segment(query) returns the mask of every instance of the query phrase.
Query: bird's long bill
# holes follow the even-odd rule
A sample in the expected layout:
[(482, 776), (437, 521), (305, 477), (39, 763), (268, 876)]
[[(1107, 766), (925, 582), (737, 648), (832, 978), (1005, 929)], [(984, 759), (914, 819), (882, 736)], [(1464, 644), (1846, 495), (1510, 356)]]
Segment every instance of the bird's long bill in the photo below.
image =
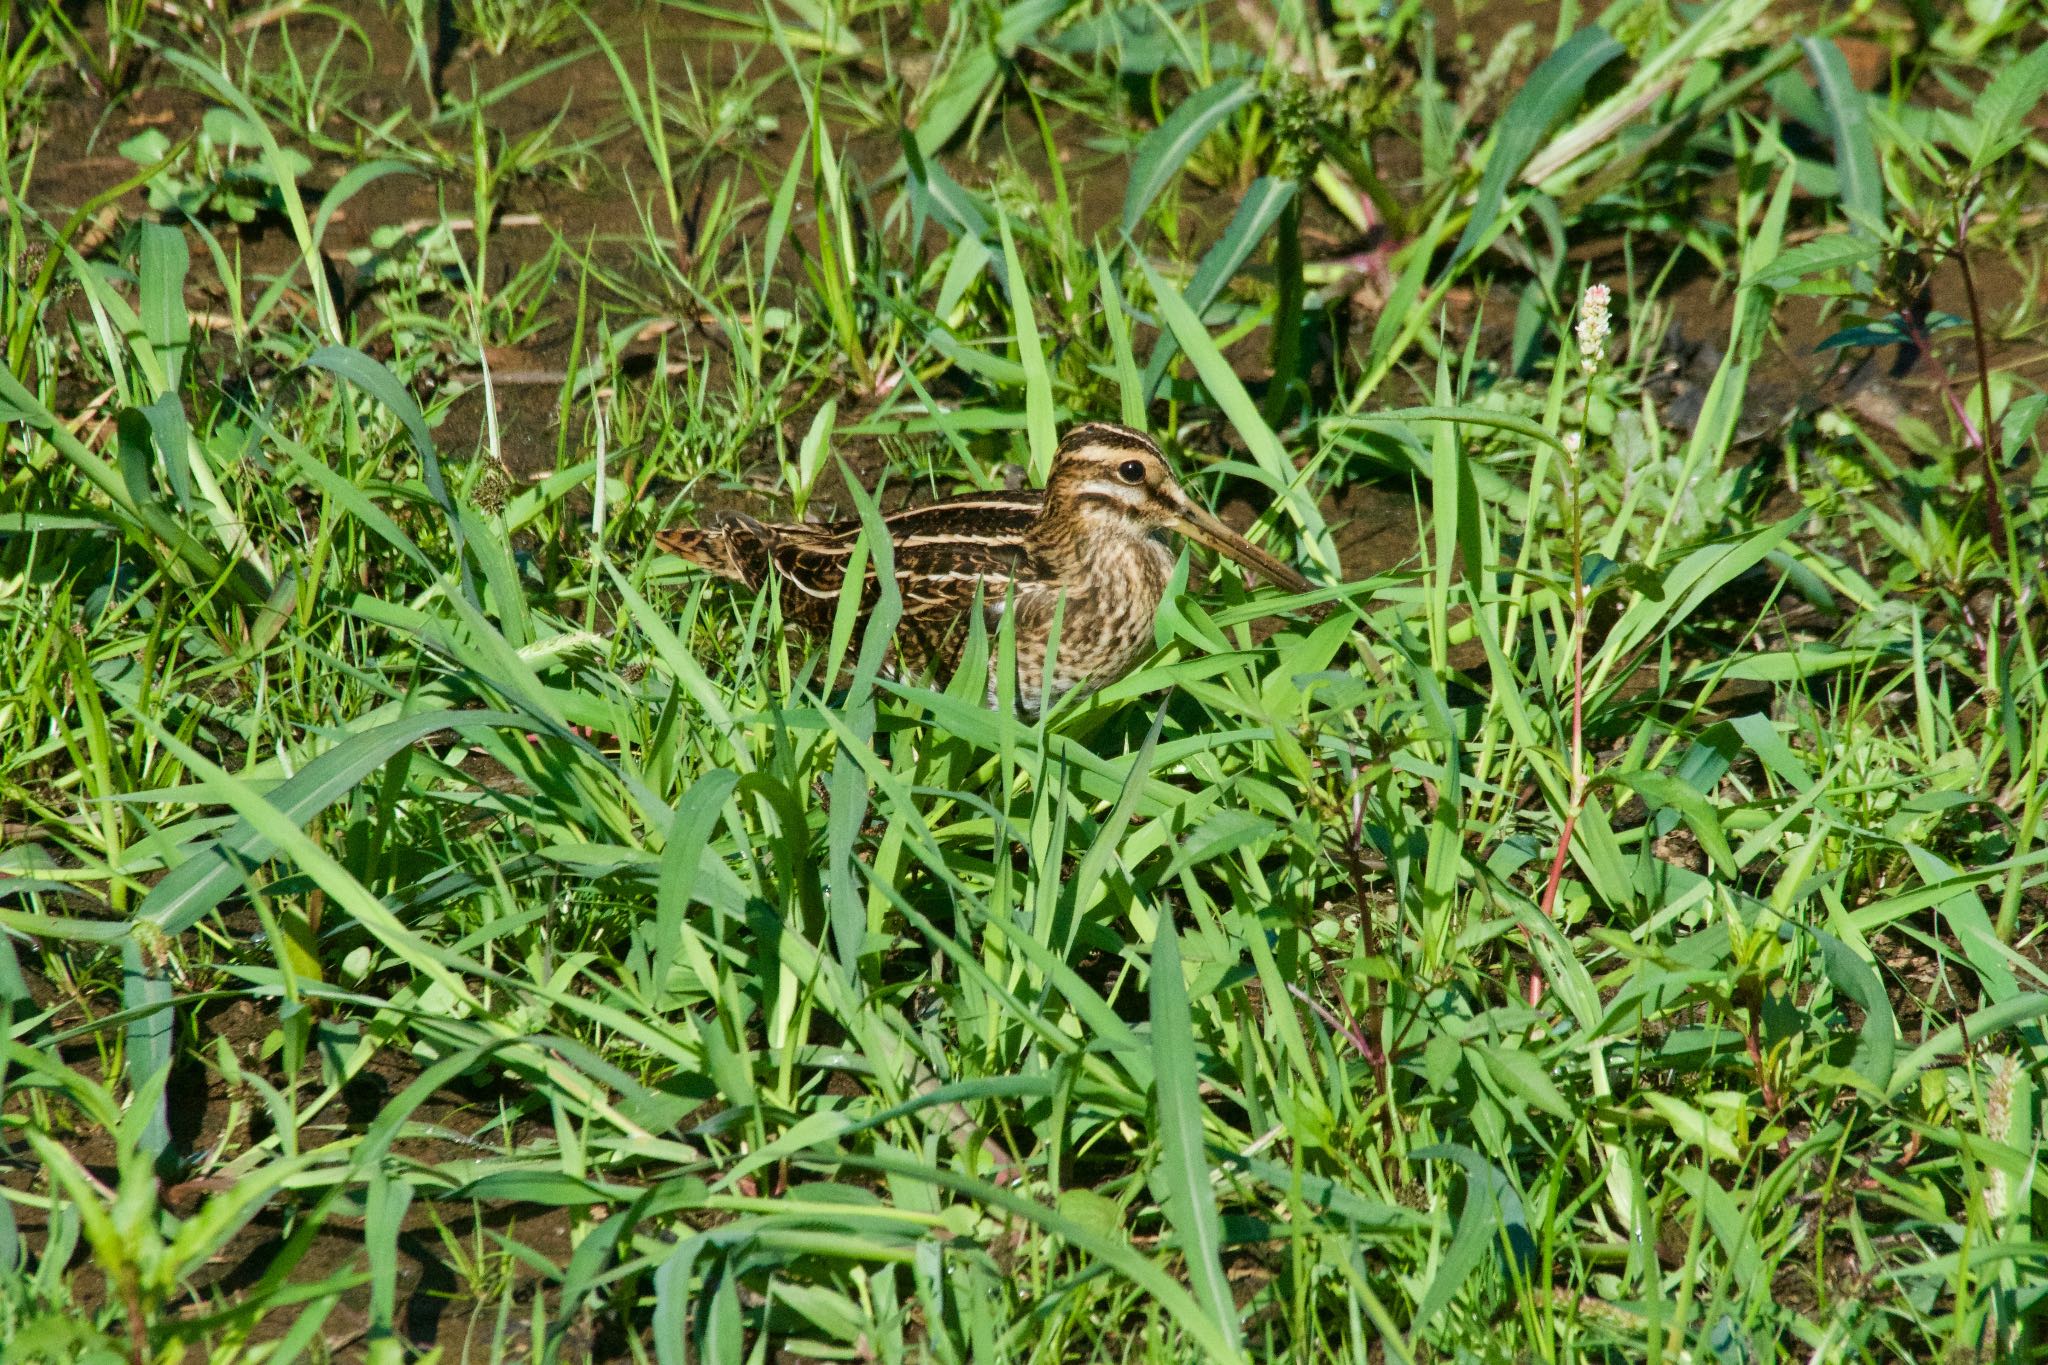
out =
[(1203, 545), (1222, 554), (1251, 569), (1273, 584), (1291, 592), (1307, 592), (1314, 586), (1294, 569), (1250, 543), (1210, 513), (1191, 502), (1183, 501), (1178, 508), (1178, 516), (1174, 529)]

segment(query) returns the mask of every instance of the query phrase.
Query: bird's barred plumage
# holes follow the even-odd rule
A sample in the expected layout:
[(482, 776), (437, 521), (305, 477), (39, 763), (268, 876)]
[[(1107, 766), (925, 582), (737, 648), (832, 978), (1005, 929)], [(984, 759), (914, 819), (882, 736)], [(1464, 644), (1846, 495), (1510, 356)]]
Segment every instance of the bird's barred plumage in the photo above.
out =
[[(884, 515), (902, 614), (890, 664), (899, 675), (950, 677), (969, 636), (970, 615), (978, 601), (992, 638), (1006, 612), (1015, 617), (1018, 705), (1035, 715), (1049, 692), (1101, 687), (1131, 669), (1151, 648), (1154, 618), (1173, 560), (1155, 532), (1172, 528), (1223, 552), (1294, 592), (1310, 587), (1297, 573), (1258, 550), (1185, 498), (1157, 446), (1141, 433), (1110, 423), (1084, 423), (1070, 430), (1060, 444), (1046, 490), (965, 494)], [(780, 587), (784, 619), (814, 632), (828, 630), (846, 589), (845, 574), (863, 526), (857, 519), (821, 524), (770, 524), (730, 513), (709, 527), (676, 529), (656, 536), (658, 545), (716, 574), (759, 591), (772, 580)], [(881, 595), (872, 555), (861, 588), (862, 609), (871, 609)], [(1060, 621), (1053, 677), (1043, 675), (1054, 618)], [(998, 691), (992, 664), (988, 693), (991, 705)]]

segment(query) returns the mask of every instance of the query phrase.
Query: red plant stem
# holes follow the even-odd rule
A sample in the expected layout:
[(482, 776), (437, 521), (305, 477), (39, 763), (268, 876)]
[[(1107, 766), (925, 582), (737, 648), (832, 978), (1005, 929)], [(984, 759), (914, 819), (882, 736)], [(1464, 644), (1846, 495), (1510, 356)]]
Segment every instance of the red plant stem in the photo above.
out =
[[(1578, 811), (1572, 810), (1567, 813), (1541, 903), (1541, 912), (1546, 920), (1554, 919), (1554, 907)], [(1532, 970), (1527, 987), (1527, 1002), (1532, 1008), (1540, 1004), (1544, 988), (1544, 979), (1540, 970)]]
[(1760, 1011), (1754, 1006), (1750, 1009), (1748, 1024), (1744, 1031), (1745, 1047), (1752, 1064), (1766, 1109), (1775, 1116), (1780, 1106), (1779, 1102), (1769, 1078), (1759, 1041), (1761, 1033)]
[(1291, 981), (1287, 986), (1288, 992), (1311, 1009), (1331, 1030), (1345, 1037), (1364, 1060), (1377, 1066), (1382, 1060), (1378, 1050), (1354, 1025), (1341, 1018)]
[(1985, 442), (1945, 374), (1938, 374), (1937, 380), (1945, 402), (1964, 430), (1967, 441), (1981, 451), (1985, 449)]

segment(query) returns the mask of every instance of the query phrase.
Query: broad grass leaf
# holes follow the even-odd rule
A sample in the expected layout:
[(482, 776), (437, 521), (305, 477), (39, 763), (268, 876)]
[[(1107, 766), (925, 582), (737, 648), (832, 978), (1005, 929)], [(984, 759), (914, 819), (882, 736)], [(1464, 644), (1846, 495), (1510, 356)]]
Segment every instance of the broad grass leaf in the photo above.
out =
[[(1917, 1083), (1921, 1073), (1943, 1056), (1966, 1047), (1982, 1048), (2002, 1030), (2029, 1024), (2048, 1015), (2048, 993), (2027, 992), (1985, 1007), (1964, 1018), (1951, 1022), (1927, 1037), (1896, 1066), (1887, 1089), (1888, 1098), (1896, 1098), (1910, 1085)], [(2033, 1029), (2028, 1032), (2037, 1036), (2041, 1030)]]
[(1434, 1144), (1416, 1149), (1410, 1156), (1414, 1161), (1452, 1160), (1466, 1173), (1466, 1194), (1452, 1233), (1411, 1323), (1411, 1341), (1420, 1342), (1423, 1332), (1452, 1302), (1500, 1236), (1505, 1236), (1517, 1257), (1533, 1247), (1520, 1198), (1505, 1174), (1479, 1153), (1461, 1144)]
[(173, 991), (160, 966), (146, 962), (140, 940), (131, 933), (122, 950), (123, 1010), (132, 1016), (126, 1028), (127, 1053), (124, 1060), (131, 1090), (141, 1113), (148, 1115), (139, 1137), (140, 1148), (154, 1158), (163, 1154), (171, 1143), (164, 1087), (175, 1059)]
[[(1706, 469), (1720, 467), (1727, 458), (1747, 396), (1747, 380), (1752, 366), (1761, 354), (1775, 294), (1755, 286), (1738, 289), (1726, 352), (1710, 383), (1679, 471), (1677, 487), (1691, 487)], [(1741, 250), (1742, 274), (1752, 275), (1760, 264), (1776, 259), (1781, 252), (1785, 225), (1796, 181), (1796, 165), (1786, 153), (1786, 163), (1768, 203)], [(1671, 529), (1681, 503), (1674, 499), (1653, 536), (1649, 558), (1659, 560), (1665, 539)]]
[(422, 472), (429, 494), (443, 512), (458, 561), (464, 594), (473, 605), (481, 606), (465, 546), (464, 527), (446, 482), (436, 445), (417, 404), (387, 367), (351, 346), (331, 345), (321, 347), (304, 361), (307, 367), (323, 370), (353, 385), (389, 410), (400, 420), (422, 463)]
[(1447, 195), (1409, 248), (1407, 258), (1372, 329), (1368, 350), (1370, 359), (1363, 378), (1347, 406), (1354, 414), (1382, 383), (1413, 342), (1438, 314), (1437, 307), (1457, 272), (1448, 269), (1424, 292), (1433, 265), (1454, 220), (1455, 197)]
[[(1206, 251), (1185, 293), (1185, 302), (1200, 317), (1221, 294), (1298, 192), (1298, 181), (1261, 176), (1241, 200), (1222, 236)], [(1171, 331), (1160, 334), (1146, 367), (1143, 391), (1148, 397), (1155, 394), (1177, 349)]]
[(1759, 284), (1780, 291), (1811, 277), (1847, 267), (1860, 266), (1874, 258), (1880, 249), (1877, 242), (1852, 232), (1836, 232), (1788, 247), (1740, 282), (1743, 286)]
[(1641, 1097), (1669, 1127), (1674, 1135), (1689, 1145), (1702, 1149), (1710, 1159), (1740, 1163), (1743, 1154), (1733, 1134), (1713, 1116), (1677, 1096), (1646, 1089)]
[(54, 1191), (61, 1191), (63, 1201), (76, 1212), (100, 1268), (108, 1274), (119, 1275), (131, 1269), (128, 1249), (92, 1179), (64, 1147), (33, 1125), (20, 1130), (42, 1164)]
[(1552, 1117), (1569, 1122), (1576, 1117), (1576, 1112), (1551, 1079), (1540, 1059), (1526, 1050), (1480, 1042), (1467, 1045), (1475, 1048), (1495, 1081), (1525, 1101)]
[(414, 1187), (381, 1166), (371, 1171), (364, 1197), (363, 1238), (370, 1277), (367, 1359), (374, 1365), (398, 1365), (405, 1357), (397, 1336), (398, 1246)]
[[(523, 724), (522, 718), (502, 711), (437, 711), (398, 720), (352, 736), (306, 763), (297, 773), (268, 792), (265, 798), (281, 817), (299, 828), (356, 788), (400, 751), (442, 729), (466, 730)], [(274, 855), (277, 845), (245, 816), (230, 830), (170, 869), (141, 902), (136, 917), (152, 921), (165, 935), (177, 935), (198, 922), (226, 896), (245, 883), (251, 870)]]
[(986, 242), (991, 237), (991, 214), (987, 207), (946, 172), (941, 164), (925, 159), (909, 129), (900, 134), (907, 167), (906, 184), (913, 208), (918, 214), (938, 222), (955, 238), (970, 238)]
[(1109, 10), (1081, 19), (1039, 44), (1047, 51), (1106, 59), (1121, 78), (1148, 76), (1169, 70), (1192, 70), (1198, 65), (1209, 72), (1240, 69), (1253, 62), (1253, 54), (1241, 46), (1206, 34), (1197, 53), (1191, 52), (1169, 9), (1131, 5)]
[(1200, 379), (1246, 443), (1258, 471), (1300, 529), (1311, 557), (1332, 576), (1339, 574), (1338, 558), (1326, 522), (1277, 436), (1264, 421), (1244, 385), (1179, 292), (1141, 259), (1140, 264), (1154, 297), (1161, 318), (1195, 368)]
[(1256, 83), (1246, 78), (1233, 78), (1208, 87), (1187, 98), (1155, 129), (1142, 140), (1134, 156), (1126, 190), (1121, 225), (1126, 234), (1133, 232), (1154, 202), (1208, 136), (1232, 114), (1259, 94)]
[(1036, 322), (1034, 298), (1019, 261), (1007, 215), (999, 215), (998, 221), (1018, 358), (1025, 377), (1026, 423), (1029, 442), (1029, 465), (1034, 481), (1041, 486), (1049, 476), (1058, 441), (1051, 378)]
[(2027, 971), (2039, 981), (2044, 974), (2001, 941), (1973, 881), (1989, 882), (1992, 878), (1982, 869), (1971, 869), (1966, 875), (1938, 855), (1913, 841), (1901, 841), (1924, 887), (1960, 884), (1964, 887), (1943, 898), (1936, 908), (1974, 972), (1985, 995), (1994, 1002), (2011, 998), (2021, 989), (2017, 971)]
[(260, 1213), (286, 1183), (319, 1166), (335, 1163), (337, 1154), (330, 1149), (281, 1156), (228, 1183), (227, 1188), (212, 1191), (196, 1211), (179, 1223), (167, 1249), (169, 1263), (180, 1268), (202, 1266)]
[(1107, 1238), (1120, 1236), (1124, 1228), (1123, 1210), (1117, 1202), (1093, 1190), (1078, 1188), (1062, 1190), (1058, 1198), (1057, 1207), (1060, 1214), (1097, 1235)]
[(1155, 1099), (1160, 1147), (1160, 1178), (1166, 1191), (1165, 1213), (1184, 1255), (1195, 1296), (1221, 1332), (1235, 1347), (1241, 1337), (1231, 1289), (1221, 1258), (1221, 1233), (1203, 1129), (1203, 1109), (1199, 1093), (1201, 1076), (1176, 931), (1168, 914), (1160, 915), (1151, 961), (1151, 1040), (1156, 1072)]
[(1724, 658), (1695, 665), (1676, 678), (1675, 689), (1683, 691), (1711, 682), (1719, 684), (1740, 681), (1774, 683), (1801, 683), (1844, 668), (1860, 668), (1894, 659), (1901, 667), (1908, 662), (1899, 649), (1891, 646), (1840, 646), (1818, 641), (1802, 641), (1787, 649), (1732, 654)]
[(867, 770), (853, 750), (856, 745), (872, 754), (876, 723), (875, 693), (877, 680), (902, 613), (901, 598), (894, 572), (893, 543), (875, 500), (841, 464), (862, 523), (860, 543), (873, 561), (870, 571), (880, 593), (871, 610), (864, 610), (859, 545), (848, 565), (834, 623), (835, 640), (861, 619), (860, 645), (843, 707), (845, 724), (852, 733), (835, 754), (829, 784), (826, 875), (827, 903), (840, 965), (849, 979), (858, 979), (869, 921), (854, 872), (854, 849), (871, 803)]
[(1234, 1334), (1229, 1334), (1163, 1267), (1134, 1248), (1120, 1235), (1107, 1235), (1009, 1189), (909, 1157), (887, 1153), (843, 1157), (842, 1163), (852, 1168), (873, 1170), (899, 1180), (930, 1183), (1037, 1227), (1105, 1265), (1151, 1297), (1206, 1360), (1241, 1365), (1247, 1359)]
[(1814, 788), (1816, 784), (1812, 774), (1767, 715), (1755, 711), (1729, 719), (1726, 723), (1772, 775), (1798, 791), (1805, 792)]
[(1659, 772), (1636, 770), (1622, 770), (1610, 774), (1611, 780), (1635, 791), (1653, 805), (1675, 809), (1683, 818), (1722, 876), (1734, 877), (1738, 870), (1718, 813), (1712, 804), (1698, 789), (1674, 776)]
[(365, 529), (399, 551), (430, 576), (438, 576), (442, 570), (369, 495), (341, 473), (331, 468), (298, 443), (285, 438), (259, 416), (258, 421), (270, 441), (285, 453), (293, 468)]
[[(1262, 175), (1245, 193), (1225, 230), (1202, 256), (1184, 294), (1187, 304), (1199, 315), (1205, 314), (1237, 274), (1299, 191), (1299, 181)], [(1155, 354), (1151, 367), (1163, 370), (1164, 360)]]
[(1162, 699), (1144, 740), (1128, 764), (1128, 776), (1114, 806), (1098, 827), (1096, 836), (1082, 857), (1076, 874), (1067, 885), (1070, 911), (1087, 908), (1078, 897), (1093, 896), (1099, 881), (1109, 869), (1129, 828), (1131, 819), (1147, 781), (1152, 775), (1152, 765), (1166, 715), (1167, 701)]
[(1465, 424), (1505, 431), (1545, 445), (1562, 454), (1565, 448), (1559, 438), (1538, 421), (1515, 414), (1477, 407), (1450, 405), (1424, 405), (1385, 410), (1366, 415), (1327, 419), (1326, 429), (1337, 431), (1350, 429), (1373, 430), (1396, 424), (1420, 421)]
[(986, 97), (992, 84), (997, 80), (1000, 68), (994, 52), (985, 47), (969, 48), (953, 63), (946, 68), (933, 96), (920, 104), (908, 127), (919, 151), (926, 157), (934, 156), (950, 142)]
[(190, 342), (190, 317), (185, 307), (184, 290), (190, 263), (189, 249), (181, 229), (161, 224), (144, 224), (139, 228), (138, 269), (139, 316), (143, 342), (150, 348), (161, 377), (159, 396), (175, 396), (179, 391), (185, 358)]
[(1265, 1158), (1233, 1158), (1230, 1167), (1261, 1183), (1277, 1195), (1295, 1195), (1309, 1207), (1333, 1214), (1359, 1230), (1380, 1233), (1423, 1229), (1431, 1223), (1429, 1214), (1400, 1204), (1371, 1198), (1334, 1179)]
[(460, 544), (466, 546), (477, 567), (482, 570), (486, 592), (480, 604), (508, 645), (516, 651), (525, 651), (535, 640), (528, 609), (527, 597), (511, 557), (507, 541), (467, 502), (455, 505), (456, 522), (461, 528)]
[[(665, 996), (668, 972), (683, 954), (687, 935), (686, 914), (689, 904), (702, 892), (701, 866), (709, 852), (709, 839), (721, 812), (741, 779), (730, 770), (714, 769), (699, 776), (679, 800), (661, 860), (654, 919), (649, 931), (652, 982), (658, 999)], [(708, 990), (717, 977), (709, 962), (693, 965)]]
[[(2032, 440), (2044, 414), (2048, 412), (2048, 394), (2034, 393), (2015, 399), (2007, 409), (2001, 423), (2001, 447), (2006, 461), (2010, 463), (2018, 460), (2026, 444)], [(0, 534), (4, 534), (4, 528), (0, 528)]]
[(475, 965), (408, 928), (351, 873), (307, 835), (271, 801), (176, 738), (152, 716), (131, 710), (130, 714), (193, 773), (210, 784), (215, 794), (242, 815), (261, 836), (300, 868), (337, 908), (348, 913), (371, 935), (460, 1002), (473, 1009), (477, 1004), (457, 972), (475, 970)]
[(652, 1331), (657, 1365), (690, 1365), (694, 1355), (689, 1349), (693, 1317), (691, 1302), (692, 1272), (700, 1255), (711, 1243), (712, 1233), (682, 1237), (671, 1252), (661, 1262), (654, 1272), (655, 1299)]
[(327, 227), (344, 205), (364, 188), (377, 180), (393, 174), (421, 175), (421, 168), (394, 158), (385, 158), (371, 161), (349, 168), (322, 197), (311, 222), (312, 238), (316, 244), (323, 243)]
[[(129, 925), (118, 920), (91, 920), (22, 911), (0, 910), (0, 926), (26, 938), (106, 944), (118, 943), (130, 933)], [(68, 895), (76, 890), (71, 883), (24, 877), (9, 873), (0, 876), (0, 901), (15, 895), (46, 894)], [(0, 997), (21, 1005), (32, 1000), (18, 974), (18, 964), (7, 970), (7, 959), (0, 959), (0, 977), (4, 977), (6, 990)]]
[(1586, 86), (1606, 65), (1624, 52), (1622, 45), (1598, 25), (1590, 25), (1571, 36), (1537, 67), (1503, 113), (1489, 152), (1467, 225), (1450, 257), (1453, 269), (1494, 237), (1510, 182), (1520, 173), (1559, 118), (1580, 99)]
[(692, 702), (700, 709), (724, 743), (718, 760), (746, 773), (754, 768), (753, 747), (740, 742), (740, 724), (725, 700), (688, 647), (679, 638), (663, 613), (657, 611), (615, 565), (607, 565), (611, 580), (634, 625), (652, 642), (657, 657), (671, 670)]
[(738, 1290), (737, 1270), (727, 1261), (721, 1261), (716, 1281), (712, 1288), (710, 1305), (706, 1313), (698, 1355), (699, 1361), (740, 1362), (745, 1358), (744, 1316)]
[(249, 99), (223, 68), (168, 45), (160, 49), (162, 58), (192, 76), (237, 113), (253, 133), (271, 184), (275, 187), (300, 254), (299, 266), (306, 271), (306, 286), (327, 337), (337, 345), (345, 339), (337, 306), (297, 182), (304, 155), (283, 148)]
[(1660, 572), (1656, 591), (1637, 593), (1600, 647), (1600, 673), (1615, 666), (1654, 635), (1667, 635), (1728, 584), (1764, 560), (1806, 520), (1801, 512), (1732, 542), (1702, 546), (1686, 553), (1674, 564)]
[[(1724, 1253), (1734, 1284), (1755, 1287), (1769, 1282), (1769, 1276), (1758, 1251), (1759, 1239), (1752, 1215), (1765, 1215), (1769, 1210), (1759, 1201), (1739, 1200), (1721, 1185), (1702, 1164), (1687, 1164), (1672, 1171), (1671, 1179), (1688, 1194), (1704, 1217), (1711, 1234)], [(1652, 1091), (1649, 1097), (1653, 1102), (1666, 1097)]]
[(21, 510), (9, 512), (0, 523), (0, 537), (70, 532), (101, 533), (120, 530), (118, 524), (104, 515), (65, 515)]
[(210, 583), (225, 580), (228, 593), (251, 606), (260, 604), (269, 591), (269, 584), (224, 571), (224, 560), (196, 539), (156, 498), (137, 498), (121, 472), (82, 443), (8, 368), (0, 365), (0, 417), (30, 427), (51, 443), (71, 466), (102, 492), (128, 525), (161, 540), (198, 580)]
[(1124, 299), (1106, 247), (1098, 240), (1095, 251), (1102, 301), (1104, 324), (1111, 340), (1115, 374), (1119, 392), (1121, 417), (1125, 425), (1142, 429), (1146, 422), (1146, 400), (1150, 391), (1137, 370), (1131, 327)]
[(1865, 1014), (1858, 1045), (1849, 1068), (1869, 1083), (1880, 1094), (1893, 1075), (1897, 1026), (1887, 995), (1873, 968), (1843, 941), (1819, 929), (1805, 926), (1820, 947), (1824, 973), (1839, 992), (1853, 1000)]
[(607, 1203), (628, 1201), (641, 1193), (640, 1187), (588, 1180), (561, 1170), (534, 1169), (492, 1171), (449, 1190), (446, 1197), (454, 1199), (502, 1200), (556, 1207), (588, 1207)]
[(805, 157), (793, 156), (777, 188), (763, 236), (763, 270), (762, 299), (757, 308), (757, 316), (766, 313), (766, 291), (779, 260), (781, 248), (795, 213), (795, 198), (806, 164)]
[(1841, 206), (1853, 230), (1868, 236), (1884, 230), (1884, 176), (1878, 175), (1878, 146), (1870, 134), (1870, 118), (1866, 113), (1866, 97), (1849, 74), (1849, 64), (1836, 40), (1804, 36), (1798, 42), (1821, 89), (1821, 105), (1826, 106), (1829, 135), (1835, 142), (1835, 177), (1841, 193)]

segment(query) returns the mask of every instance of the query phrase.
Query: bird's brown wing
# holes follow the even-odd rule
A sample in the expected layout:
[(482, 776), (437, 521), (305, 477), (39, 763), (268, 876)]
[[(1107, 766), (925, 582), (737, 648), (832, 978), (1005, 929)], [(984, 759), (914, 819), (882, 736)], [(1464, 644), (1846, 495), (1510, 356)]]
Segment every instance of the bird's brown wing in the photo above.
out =
[[(909, 655), (929, 665), (949, 665), (965, 635), (956, 628), (978, 596), (992, 605), (1002, 602), (1014, 583), (1031, 572), (1025, 535), (1043, 507), (1043, 493), (1028, 491), (963, 495), (894, 512), (883, 519), (890, 536), (895, 578), (902, 603), (906, 671), (922, 672)], [(815, 632), (829, 629), (844, 587), (848, 560), (862, 530), (858, 520), (797, 524), (766, 524), (733, 515), (712, 528), (663, 532), (656, 543), (725, 577), (760, 588), (771, 571), (781, 585), (784, 617)], [(863, 609), (871, 608), (881, 595), (872, 557), (863, 584)]]
[(1005, 601), (1036, 573), (1026, 536), (1043, 509), (1043, 493), (1035, 489), (1018, 492), (966, 495), (898, 513), (888, 518), (903, 616), (897, 635), (901, 672), (911, 676), (950, 677), (971, 634), (971, 615), (978, 601), (992, 630)]

